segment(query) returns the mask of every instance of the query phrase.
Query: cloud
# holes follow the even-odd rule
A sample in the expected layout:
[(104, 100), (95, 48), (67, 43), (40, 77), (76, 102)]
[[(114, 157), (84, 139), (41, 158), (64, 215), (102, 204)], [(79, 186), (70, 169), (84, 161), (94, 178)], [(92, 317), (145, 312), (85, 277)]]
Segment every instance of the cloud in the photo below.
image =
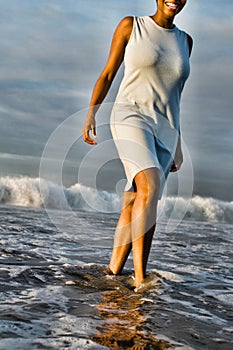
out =
[[(2, 152), (39, 156), (49, 136), (58, 125), (71, 114), (80, 109), (87, 107), (93, 86), (106, 61), (113, 32), (121, 17), (132, 14), (139, 15), (154, 13), (155, 0), (148, 1), (98, 0), (98, 7), (95, 0), (40, 1), (22, 0), (13, 0), (0, 3), (1, 17), (0, 29), (2, 34), (0, 45), (1, 55), (0, 78), (0, 92), (1, 96), (0, 113), (1, 128), (0, 133), (0, 146)], [(196, 0), (187, 2), (187, 6), (177, 18), (177, 25), (190, 33), (194, 39), (194, 45), (191, 61), (191, 76), (185, 89), (182, 104), (182, 133), (192, 156), (197, 175), (195, 180), (200, 184), (202, 180), (198, 174), (203, 173), (206, 180), (208, 172), (212, 176), (213, 164), (230, 161), (233, 135), (230, 126), (232, 110), (232, 49), (231, 45), (232, 1), (226, 1), (219, 9), (219, 0)], [(120, 81), (120, 73), (107, 99), (113, 100)], [(211, 181), (219, 183), (219, 171)], [(225, 179), (229, 179), (230, 169), (226, 169)], [(222, 181), (222, 188), (227, 183)]]

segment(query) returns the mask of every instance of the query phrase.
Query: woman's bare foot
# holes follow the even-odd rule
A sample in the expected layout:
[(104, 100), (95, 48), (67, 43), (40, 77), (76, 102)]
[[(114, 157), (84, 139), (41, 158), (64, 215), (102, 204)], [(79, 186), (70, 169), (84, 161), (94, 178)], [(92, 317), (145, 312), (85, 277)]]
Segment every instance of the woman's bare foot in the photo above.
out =
[(145, 279), (141, 279), (139, 280), (134, 279), (134, 284), (132, 285), (136, 288), (138, 288), (144, 283)]
[(106, 275), (114, 275), (113, 271), (111, 270), (109, 266), (107, 266), (104, 272), (105, 272)]
[(152, 274), (150, 275), (149, 273), (149, 275), (145, 277), (143, 281), (138, 285), (135, 284), (134, 287), (135, 287), (134, 290), (135, 293), (140, 292), (138, 293), (143, 292), (147, 290), (152, 287), (159, 286), (160, 284), (160, 278), (156, 275)]

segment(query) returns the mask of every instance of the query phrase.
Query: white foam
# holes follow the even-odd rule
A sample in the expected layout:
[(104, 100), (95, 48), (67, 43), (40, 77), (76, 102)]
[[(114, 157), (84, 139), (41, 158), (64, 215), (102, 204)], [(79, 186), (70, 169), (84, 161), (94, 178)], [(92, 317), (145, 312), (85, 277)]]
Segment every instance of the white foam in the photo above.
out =
[(227, 304), (232, 305), (233, 305), (233, 293), (225, 292), (227, 293), (223, 293), (216, 291), (212, 291), (209, 290), (205, 291), (205, 293), (206, 294), (213, 297), (219, 301), (220, 301)]
[(38, 345), (42, 348), (61, 349), (68, 348), (71, 350), (83, 349), (84, 350), (108, 350), (109, 348), (98, 344), (89, 339), (73, 337), (71, 336), (63, 336), (58, 339), (53, 337), (36, 337), (33, 339), (27, 339), (18, 337), (14, 339), (7, 338), (1, 339), (0, 350), (12, 349), (17, 350), (35, 349), (39, 349)]
[(183, 279), (176, 274), (171, 272), (159, 270), (155, 270), (156, 273), (161, 277), (167, 280), (174, 282), (186, 282)]
[(75, 282), (71, 280), (69, 280), (64, 283), (67, 285), (75, 285)]
[[(233, 222), (233, 202), (225, 202), (217, 199), (211, 198), (204, 198), (199, 196), (195, 196), (189, 200), (181, 197), (166, 197), (162, 216), (165, 218), (170, 217), (173, 213), (173, 219), (179, 219), (180, 217), (191, 220), (204, 221), (213, 221), (231, 223)], [(173, 209), (176, 204), (176, 211), (174, 214)], [(182, 214), (185, 213), (185, 215)]]

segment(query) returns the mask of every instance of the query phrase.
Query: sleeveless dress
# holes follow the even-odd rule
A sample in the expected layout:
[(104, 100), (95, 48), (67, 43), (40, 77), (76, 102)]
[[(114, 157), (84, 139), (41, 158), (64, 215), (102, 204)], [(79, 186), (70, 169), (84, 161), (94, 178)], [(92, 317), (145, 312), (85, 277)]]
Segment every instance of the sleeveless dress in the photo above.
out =
[(112, 135), (120, 158), (123, 164), (128, 182), (124, 191), (132, 191), (133, 180), (136, 174), (141, 171), (155, 166), (160, 169), (161, 186), (160, 193), (161, 198), (165, 182), (171, 168), (179, 134), (180, 122), (180, 99), (183, 88), (190, 71), (189, 60), (189, 47), (186, 33), (175, 26), (171, 29), (165, 29), (156, 24), (152, 18), (148, 16), (134, 17), (132, 33), (125, 50), (124, 63), (125, 68), (123, 78), (111, 113), (110, 124)]

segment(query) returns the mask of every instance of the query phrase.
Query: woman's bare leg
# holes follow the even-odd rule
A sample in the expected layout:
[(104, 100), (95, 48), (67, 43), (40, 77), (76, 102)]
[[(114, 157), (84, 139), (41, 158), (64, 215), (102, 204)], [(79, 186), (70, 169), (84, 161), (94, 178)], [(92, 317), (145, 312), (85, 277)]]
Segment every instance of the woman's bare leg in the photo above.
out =
[(136, 188), (136, 192), (125, 192), (123, 197), (122, 210), (115, 233), (114, 240), (114, 244), (111, 259), (109, 266), (110, 270), (115, 274), (119, 274), (122, 270), (129, 254), (133, 247), (133, 255), (135, 275), (135, 286), (138, 287), (143, 281), (146, 275), (146, 268), (151, 246), (153, 236), (155, 228), (157, 207), (160, 185), (160, 177), (158, 168), (150, 168), (138, 173), (135, 178)]
[(155, 231), (155, 226), (157, 225), (153, 225), (153, 227), (146, 233), (145, 242), (145, 248), (144, 257), (143, 266), (144, 276), (146, 276), (146, 272), (147, 264), (149, 256), (152, 243), (153, 236)]
[(114, 239), (114, 243), (110, 262), (109, 267), (112, 273), (119, 274), (122, 270), (124, 266), (130, 252), (132, 248), (131, 229), (131, 216), (133, 204), (136, 196), (135, 192), (124, 192), (122, 202), (122, 209), (121, 213), (116, 229)]
[(132, 207), (131, 226), (132, 245), (135, 276), (135, 287), (139, 287), (144, 280), (146, 272), (146, 268), (150, 249), (155, 226), (156, 220), (157, 205), (158, 201), (160, 186), (160, 176), (158, 168), (152, 168), (139, 172), (135, 177), (135, 181), (137, 190), (135, 199)]

